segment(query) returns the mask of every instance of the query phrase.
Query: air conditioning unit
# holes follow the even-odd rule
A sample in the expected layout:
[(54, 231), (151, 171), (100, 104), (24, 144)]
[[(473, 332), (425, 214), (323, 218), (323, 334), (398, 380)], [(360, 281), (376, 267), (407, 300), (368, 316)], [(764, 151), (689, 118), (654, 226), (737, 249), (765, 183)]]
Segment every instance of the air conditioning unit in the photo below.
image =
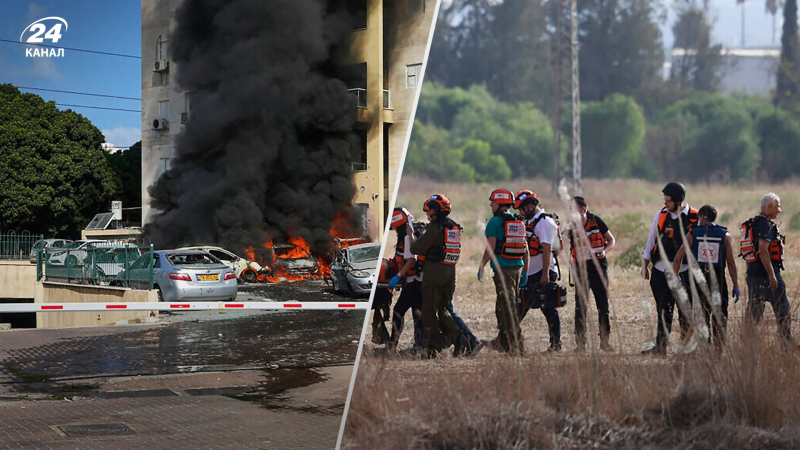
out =
[(169, 60), (164, 59), (162, 60), (156, 60), (154, 63), (154, 67), (153, 71), (156, 72), (164, 72), (168, 71), (169, 67)]
[(168, 129), (168, 120), (164, 118), (160, 118), (162, 119), (155, 119), (152, 124), (152, 128), (156, 130), (163, 130)]
[(189, 114), (188, 112), (182, 112), (180, 118), (182, 124), (183, 124), (187, 123)]

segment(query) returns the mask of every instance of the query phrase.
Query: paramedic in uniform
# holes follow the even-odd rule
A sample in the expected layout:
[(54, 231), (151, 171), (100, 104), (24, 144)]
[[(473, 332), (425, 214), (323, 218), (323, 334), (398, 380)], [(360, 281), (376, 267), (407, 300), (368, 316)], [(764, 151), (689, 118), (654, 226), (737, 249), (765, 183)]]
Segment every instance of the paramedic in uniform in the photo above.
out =
[(698, 225), (686, 237), (686, 242), (679, 250), (673, 263), (674, 272), (678, 273), (688, 246), (704, 275), (703, 281), (712, 295), (715, 286), (720, 296), (719, 312), (714, 309), (712, 298), (707, 297), (701, 288), (697, 291), (704, 314), (706, 325), (712, 328), (715, 347), (720, 351), (726, 339), (726, 334), (728, 314), (728, 298), (729, 294), (725, 274), (727, 265), (733, 287), (733, 295), (737, 303), (740, 296), (738, 277), (732, 246), (732, 237), (726, 228), (715, 223), (717, 212), (716, 208), (711, 205), (703, 205), (698, 212), (699, 218)]
[[(521, 190), (516, 194), (515, 208), (521, 212), (526, 221), (526, 237), (528, 242), (529, 254), (528, 275), (529, 283), (544, 286), (556, 281), (559, 277), (556, 254), (560, 249), (560, 236), (557, 224), (552, 214), (546, 213), (544, 209), (539, 207), (539, 200), (535, 193), (529, 190)], [(547, 321), (550, 345), (545, 353), (558, 352), (562, 350), (560, 317), (555, 305), (543, 305), (541, 309)], [(519, 319), (522, 320), (527, 311), (523, 309)]]
[(749, 258), (743, 247), (743, 255), (747, 263), (746, 280), (748, 291), (748, 300), (745, 316), (745, 331), (752, 331), (762, 317), (766, 301), (770, 303), (777, 321), (780, 334), (785, 342), (791, 342), (791, 317), (785, 282), (782, 278), (780, 272), (783, 268), (783, 258), (784, 242), (777, 225), (773, 221), (782, 211), (780, 205), (780, 199), (775, 193), (771, 192), (763, 196), (761, 203), (761, 213), (751, 219), (753, 253)]
[[(647, 355), (665, 355), (672, 327), (673, 314), (676, 300), (667, 283), (665, 259), (669, 264), (673, 262), (684, 237), (698, 221), (698, 213), (684, 202), (686, 191), (683, 183), (669, 182), (662, 191), (665, 205), (655, 216), (651, 225), (646, 245), (642, 255), (643, 260), (641, 272), (644, 279), (650, 281), (650, 286), (656, 303), (657, 317), (657, 338), (655, 347), (641, 353)], [(679, 318), (681, 329), (681, 340), (685, 338), (689, 328), (688, 319), (679, 308)], [(679, 275), (684, 286), (688, 288), (686, 273), (688, 266), (682, 263)], [(666, 255), (659, 255), (657, 240), (660, 240)], [(648, 268), (652, 260), (654, 267), (651, 275)]]
[(615, 238), (601, 218), (589, 212), (585, 198), (576, 196), (573, 200), (581, 217), (585, 238), (576, 230), (570, 231), (570, 240), (573, 265), (576, 271), (575, 331), (576, 339), (576, 352), (584, 352), (586, 344), (586, 320), (589, 289), (593, 293), (598, 313), (600, 344), (601, 350), (609, 352), (615, 351), (609, 342), (610, 334), (609, 302), (608, 293), (608, 265), (605, 253), (615, 244)]
[(495, 314), (497, 319), (498, 337), (489, 343), (489, 347), (499, 351), (521, 356), (524, 351), (517, 308), (516, 296), (519, 288), (527, 283), (528, 251), (525, 236), (525, 224), (520, 218), (507, 211), (514, 205), (514, 197), (511, 191), (504, 189), (496, 189), (489, 195), (490, 205), (493, 215), (485, 229), (486, 247), (478, 269), (478, 279), (482, 281), (484, 266), (490, 261), (494, 274), (493, 279), (496, 290)]
[(438, 345), (440, 328), (455, 348), (455, 354), (462, 354), (466, 340), (447, 309), (454, 290), (456, 274), (455, 269), (460, 253), (461, 227), (448, 217), (451, 211), (451, 204), (445, 195), (434, 194), (425, 203), (424, 208), (429, 220), (425, 233), (411, 245), (411, 252), (419, 256), (424, 256), (422, 290), (422, 308), (423, 322), (427, 336), (427, 349), (426, 356), (430, 358), (435, 357), (441, 349)]

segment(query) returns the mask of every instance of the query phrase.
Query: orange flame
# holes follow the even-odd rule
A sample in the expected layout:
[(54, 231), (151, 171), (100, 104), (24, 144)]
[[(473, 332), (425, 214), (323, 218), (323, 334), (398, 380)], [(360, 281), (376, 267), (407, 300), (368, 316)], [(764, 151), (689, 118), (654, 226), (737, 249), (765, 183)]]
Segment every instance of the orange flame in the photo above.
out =
[[(288, 241), (292, 248), (278, 248), (277, 252), (271, 240), (262, 243), (263, 248), (273, 255), (273, 264), (266, 265), (256, 259), (255, 250), (251, 245), (244, 250), (245, 255), (249, 260), (258, 262), (265, 267), (269, 267), (271, 271), (270, 275), (259, 274), (257, 281), (275, 283), (287, 281), (299, 281), (307, 279), (323, 279), (331, 277), (329, 255), (316, 255), (312, 253), (307, 242), (301, 236), (291, 236)], [(335, 240), (335, 245), (339, 248), (345, 248), (353, 245), (370, 242), (367, 238), (354, 234), (346, 213), (341, 212), (332, 221), (329, 233)], [(278, 259), (287, 260), (307, 258), (316, 261), (320, 268), (314, 273), (300, 273), (289, 270), (284, 266), (274, 261)]]

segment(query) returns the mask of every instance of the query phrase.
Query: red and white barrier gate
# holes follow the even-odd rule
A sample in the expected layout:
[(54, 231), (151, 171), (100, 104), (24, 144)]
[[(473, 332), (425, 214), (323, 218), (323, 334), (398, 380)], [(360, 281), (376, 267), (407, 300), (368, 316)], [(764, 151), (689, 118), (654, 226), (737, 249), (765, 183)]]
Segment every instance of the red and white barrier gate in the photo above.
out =
[(172, 311), (225, 310), (290, 310), (294, 309), (311, 310), (366, 310), (369, 306), (369, 302), (354, 302), (348, 303), (326, 302), (266, 302), (253, 301), (249, 302), (144, 302), (122, 303), (12, 303), (0, 304), (0, 313), (21, 313), (70, 311), (74, 312), (93, 311), (149, 311), (153, 310)]

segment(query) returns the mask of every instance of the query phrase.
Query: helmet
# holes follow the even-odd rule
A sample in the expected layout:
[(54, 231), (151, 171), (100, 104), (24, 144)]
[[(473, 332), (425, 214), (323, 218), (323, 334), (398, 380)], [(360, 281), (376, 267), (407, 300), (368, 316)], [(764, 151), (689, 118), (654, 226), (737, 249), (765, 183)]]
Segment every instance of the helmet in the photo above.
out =
[(520, 190), (516, 195), (516, 199), (514, 202), (514, 209), (520, 209), (527, 204), (532, 203), (535, 205), (539, 205), (539, 200), (537, 195), (533, 191), (527, 190)]
[(391, 228), (396, 229), (408, 223), (413, 222), (414, 219), (413, 216), (407, 209), (398, 207), (394, 209), (393, 214), (391, 220)]
[(510, 206), (514, 204), (514, 195), (509, 190), (505, 189), (495, 189), (490, 195), (489, 200), (497, 203), (500, 205), (506, 205)]
[(669, 182), (662, 190), (663, 195), (669, 195), (674, 202), (679, 203), (683, 202), (685, 198), (686, 192), (685, 186), (678, 182)]
[(445, 195), (439, 194), (433, 194), (425, 203), (423, 209), (424, 211), (428, 211), (429, 209), (443, 213), (451, 213), (451, 207), (449, 199)]

